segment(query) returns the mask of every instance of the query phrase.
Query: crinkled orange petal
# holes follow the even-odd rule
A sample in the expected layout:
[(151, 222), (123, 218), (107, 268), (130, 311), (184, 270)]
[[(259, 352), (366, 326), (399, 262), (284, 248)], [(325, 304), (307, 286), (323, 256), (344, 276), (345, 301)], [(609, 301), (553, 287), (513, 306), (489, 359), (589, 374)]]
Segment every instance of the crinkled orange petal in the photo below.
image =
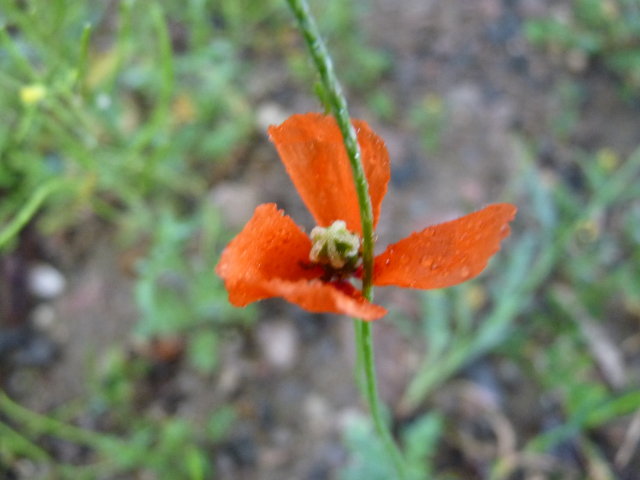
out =
[(484, 269), (490, 257), (499, 250), (501, 240), (509, 235), (510, 230), (508, 224), (515, 216), (517, 208), (510, 204), (492, 204), (481, 210), (452, 221), (429, 227), (389, 246), (384, 252), (375, 258), (373, 284), (380, 286), (392, 285), (410, 288), (431, 289), (453, 286), (476, 276)]
[[(315, 113), (295, 114), (278, 126), (269, 126), (269, 134), (276, 147), (288, 173), (299, 193), (318, 225), (327, 227), (336, 220), (344, 220), (351, 231), (361, 233), (361, 222), (356, 192), (351, 169), (340, 131), (333, 117)], [(385, 194), (390, 176), (389, 158), (384, 142), (364, 121), (353, 120), (361, 150), (363, 166), (368, 181), (375, 225), (378, 220), (381, 204)]]
[(349, 284), (338, 285), (331, 283), (326, 283), (319, 280), (301, 280), (294, 282), (275, 279), (263, 282), (262, 287), (273, 296), (282, 297), (310, 312), (343, 314), (365, 320), (374, 320), (383, 316), (388, 312), (382, 307), (368, 302), (359, 291)]
[(274, 204), (264, 204), (257, 207), (252, 218), (225, 249), (215, 270), (224, 281), (229, 295), (229, 301), (236, 306), (244, 306), (255, 301), (272, 297), (282, 297), (309, 311), (344, 314), (368, 320), (372, 320), (382, 316), (387, 312), (384, 308), (367, 302), (358, 290), (346, 282), (336, 283), (324, 283), (319, 278), (325, 273), (322, 268), (309, 265), (309, 252), (312, 244), (306, 234)]
[(264, 280), (275, 279), (287, 281), (307, 280), (320, 277), (324, 271), (320, 268), (307, 267), (311, 245), (309, 238), (294, 222), (291, 218), (279, 211), (276, 205), (272, 203), (258, 206), (253, 216), (243, 229), (229, 244), (223, 252), (215, 272), (224, 280), (231, 303), (237, 306), (243, 306), (254, 301), (272, 296), (271, 292), (263, 286)]

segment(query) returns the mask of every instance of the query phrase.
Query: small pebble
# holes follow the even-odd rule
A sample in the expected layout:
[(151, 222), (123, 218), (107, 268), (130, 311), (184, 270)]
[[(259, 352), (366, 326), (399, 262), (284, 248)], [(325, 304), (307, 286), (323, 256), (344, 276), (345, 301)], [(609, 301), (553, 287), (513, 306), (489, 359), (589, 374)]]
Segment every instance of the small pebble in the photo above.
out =
[(41, 263), (33, 266), (30, 270), (28, 283), (30, 292), (35, 296), (44, 299), (53, 299), (61, 295), (64, 291), (66, 287), (66, 281), (64, 277), (59, 271), (49, 264)]
[(255, 206), (259, 203), (256, 191), (254, 187), (236, 182), (221, 182), (209, 193), (209, 201), (218, 208), (222, 215), (225, 225), (234, 230), (238, 230), (243, 227), (253, 214)]
[(310, 430), (312, 432), (316, 434), (321, 433), (325, 433), (333, 429), (334, 423), (327, 420), (332, 418), (331, 409), (325, 398), (312, 392), (305, 400), (304, 405), (304, 411), (306, 418), (306, 423)]
[(339, 431), (344, 432), (353, 427), (353, 425), (360, 424), (367, 421), (367, 417), (359, 410), (354, 407), (348, 407), (336, 413), (336, 422)]
[(11, 359), (16, 365), (37, 367), (48, 366), (55, 358), (57, 351), (56, 345), (48, 338), (40, 334), (34, 334), (28, 339), (24, 345), (13, 354)]
[(257, 106), (256, 119), (257, 126), (260, 132), (267, 132), (269, 126), (273, 125), (277, 125), (283, 122), (291, 115), (279, 105), (275, 103), (268, 102)]
[(43, 331), (47, 331), (51, 330), (55, 323), (56, 317), (55, 310), (51, 305), (47, 303), (43, 303), (35, 307), (31, 314), (32, 324), (38, 329)]
[(292, 368), (296, 360), (298, 353), (298, 341), (294, 325), (289, 322), (279, 321), (277, 322), (265, 322), (260, 325), (258, 329), (258, 342), (265, 360), (274, 368), (281, 371), (285, 371)]

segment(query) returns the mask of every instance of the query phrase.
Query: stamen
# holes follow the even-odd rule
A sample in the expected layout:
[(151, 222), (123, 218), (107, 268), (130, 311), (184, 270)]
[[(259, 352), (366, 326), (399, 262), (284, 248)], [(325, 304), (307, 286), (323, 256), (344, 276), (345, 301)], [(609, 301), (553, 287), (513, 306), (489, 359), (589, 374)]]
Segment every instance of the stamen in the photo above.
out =
[(328, 227), (314, 227), (310, 235), (312, 243), (312, 247), (309, 256), (310, 260), (315, 263), (328, 265), (337, 270), (342, 269), (346, 266), (355, 267), (359, 261), (360, 239), (358, 235), (349, 231), (346, 226), (345, 221), (338, 220)]

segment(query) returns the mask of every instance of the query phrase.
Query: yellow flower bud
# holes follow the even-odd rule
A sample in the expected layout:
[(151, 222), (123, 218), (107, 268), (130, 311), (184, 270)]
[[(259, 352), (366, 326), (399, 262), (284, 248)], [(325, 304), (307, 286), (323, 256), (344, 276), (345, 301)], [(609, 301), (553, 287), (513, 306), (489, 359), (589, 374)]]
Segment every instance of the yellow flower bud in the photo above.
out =
[(37, 104), (43, 100), (47, 93), (46, 87), (41, 84), (30, 84), (22, 87), (19, 92), (20, 98), (23, 104), (27, 106), (33, 105)]

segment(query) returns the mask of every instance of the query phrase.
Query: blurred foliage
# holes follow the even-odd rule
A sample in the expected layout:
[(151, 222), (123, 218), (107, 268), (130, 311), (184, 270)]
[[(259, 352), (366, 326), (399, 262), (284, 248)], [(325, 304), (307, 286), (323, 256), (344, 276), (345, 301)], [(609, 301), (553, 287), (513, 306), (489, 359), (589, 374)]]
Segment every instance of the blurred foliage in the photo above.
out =
[[(127, 473), (164, 478), (210, 479), (213, 473), (209, 449), (225, 436), (235, 417), (232, 408), (222, 405), (212, 411), (209, 421), (195, 425), (176, 415), (158, 419), (141, 404), (141, 389), (164, 363), (176, 361), (204, 376), (215, 375), (226, 329), (248, 326), (255, 317), (255, 309), (232, 309), (220, 280), (211, 273), (218, 255), (231, 233), (223, 230), (218, 213), (207, 198), (210, 188), (240, 157), (254, 131), (256, 103), (261, 98), (261, 59), (288, 60), (298, 78), (308, 82), (311, 71), (284, 2), (277, 0), (191, 0), (181, 3), (127, 0), (108, 2), (61, 0), (49, 2), (0, 0), (0, 237), (0, 251), (6, 253), (18, 245), (21, 229), (31, 223), (44, 235), (59, 235), (97, 218), (110, 223), (119, 246), (138, 253), (132, 266), (137, 278), (133, 294), (141, 317), (132, 328), (138, 350), (135, 355), (115, 346), (88, 371), (89, 397), (48, 417), (28, 411), (3, 396), (0, 417), (12, 419), (0, 424), (0, 466), (22, 461), (34, 478), (109, 478)], [(364, 92), (390, 66), (387, 56), (366, 46), (358, 23), (364, 6), (333, 0), (322, 5), (322, 27), (342, 43), (337, 62), (353, 90)], [(61, 464), (41, 444), (44, 437), (76, 445), (90, 463), (81, 466)], [(101, 421), (108, 435), (71, 426), (83, 413)]]
[[(345, 440), (346, 445), (352, 453), (349, 464), (341, 472), (340, 480), (387, 480), (394, 477), (395, 471), (387, 456), (383, 447), (374, 431), (370, 421), (358, 418), (353, 420), (346, 429)], [(406, 480), (421, 480), (433, 478), (436, 470), (434, 460), (444, 425), (442, 417), (437, 413), (429, 413), (419, 418), (403, 431), (401, 440), (405, 451)]]
[(410, 124), (416, 131), (421, 140), (424, 151), (428, 154), (434, 154), (439, 151), (443, 132), (447, 123), (448, 113), (443, 99), (436, 95), (429, 94), (424, 97), (422, 101), (412, 107), (409, 113)]
[[(112, 478), (116, 475), (142, 473), (164, 480), (179, 478), (194, 480), (210, 478), (214, 471), (207, 452), (223, 438), (233, 421), (236, 413), (229, 407), (223, 406), (211, 413), (207, 422), (197, 424), (176, 416), (169, 416), (161, 419), (140, 415), (133, 401), (103, 404), (103, 409), (117, 407), (118, 415), (122, 418), (112, 426), (112, 430), (123, 429), (122, 435), (97, 433), (75, 427), (68, 423), (32, 412), (13, 402), (4, 393), (0, 393), (0, 413), (12, 419), (7, 422), (0, 421), (0, 464), (9, 465), (22, 458), (22, 469), (30, 472), (29, 478), (54, 479), (79, 479)], [(39, 445), (46, 444), (46, 437), (55, 437), (57, 441), (75, 445), (79, 448), (92, 450), (91, 463), (83, 465), (67, 464), (56, 459)], [(111, 358), (112, 367), (117, 367), (118, 358)], [(133, 376), (144, 373), (145, 369), (138, 368)], [(58, 413), (55, 417), (64, 419), (64, 414)], [(117, 375), (121, 375), (123, 371), (117, 368)], [(136, 379), (129, 378), (127, 383)]]
[[(607, 345), (607, 323), (619, 310), (612, 310), (614, 301), (627, 306), (628, 313), (636, 312), (640, 289), (637, 261), (640, 251), (637, 236), (640, 165), (640, 149), (623, 161), (610, 149), (604, 149), (593, 155), (581, 154), (577, 177), (582, 179), (578, 187), (568, 178), (545, 179), (533, 164), (527, 146), (521, 145), (522, 170), (519, 184), (513, 188), (521, 195), (517, 203), (529, 207), (520, 209), (513, 234), (493, 262), (490, 276), (481, 282), (473, 281), (448, 289), (421, 293), (423, 310), (421, 323), (398, 317), (397, 324), (410, 341), (423, 338), (426, 352), (399, 405), (401, 412), (417, 411), (451, 378), (490, 352), (499, 352), (502, 360), (519, 366), (527, 382), (533, 383), (541, 396), (551, 396), (557, 404), (557, 425), (551, 427), (541, 418), (535, 435), (523, 439), (522, 459), (537, 454), (553, 454), (555, 449), (569, 441), (576, 445), (588, 461), (598, 462), (603, 453), (591, 440), (591, 434), (610, 423), (628, 416), (640, 409), (640, 383), (620, 373), (622, 363), (611, 366), (617, 347), (602, 351)], [(377, 471), (384, 472), (391, 468), (372, 435), (355, 426), (347, 434), (347, 445), (353, 450), (352, 463), (345, 471), (345, 478), (385, 478), (384, 474), (375, 477), (373, 465), (384, 464)], [(496, 457), (491, 479), (510, 479), (518, 466), (511, 457)], [(422, 421), (434, 421), (432, 412), (411, 422), (417, 429)], [(406, 437), (404, 443), (408, 457), (416, 446)], [(437, 454), (438, 446), (431, 440), (434, 450), (424, 453), (428, 457)], [(447, 441), (456, 444), (455, 434), (451, 431)], [(432, 473), (414, 478), (440, 478)], [(431, 468), (427, 461), (422, 467)]]
[[(640, 174), (640, 149), (633, 153), (624, 163), (610, 150), (604, 150), (593, 156), (585, 156), (580, 173), (585, 182), (577, 192), (567, 179), (559, 179), (552, 185), (547, 184), (530, 162), (525, 162), (518, 191), (525, 192), (525, 197), (519, 203), (531, 207), (520, 211), (517, 222), (527, 222), (530, 226), (508, 240), (508, 247), (497, 259), (492, 270), (499, 272), (486, 282), (487, 290), (480, 290), (474, 281), (449, 289), (424, 293), (424, 319), (422, 326), (428, 349), (421, 369), (410, 385), (405, 398), (409, 406), (415, 406), (451, 373), (474, 358), (492, 349), (514, 335), (514, 323), (518, 316), (529, 313), (540, 290), (547, 296), (553, 293), (546, 283), (552, 277), (575, 288), (579, 301), (601, 318), (609, 299), (621, 296), (624, 303), (630, 304), (639, 291), (640, 284), (632, 262), (627, 262), (632, 239), (628, 235), (627, 222), (634, 222), (640, 190), (636, 180)], [(533, 326), (519, 324), (517, 338)], [(621, 286), (632, 278), (635, 282), (625, 289)], [(633, 250), (630, 255), (637, 256), (640, 252)], [(530, 155), (523, 149), (523, 159)]]
[(570, 81), (564, 81), (559, 83), (552, 95), (561, 107), (557, 109), (557, 114), (550, 119), (550, 127), (556, 139), (567, 142), (575, 132), (580, 119), (580, 105), (585, 101), (586, 94), (580, 84)]
[(551, 18), (542, 18), (528, 21), (525, 27), (525, 32), (529, 40), (537, 45), (546, 46), (549, 50), (566, 53), (568, 63), (576, 68), (580, 68), (585, 61), (596, 58), (603, 62), (609, 69), (620, 77), (625, 94), (637, 97), (640, 86), (640, 22), (640, 2), (636, 0), (573, 0), (570, 7), (565, 11), (565, 5), (557, 5)]
[[(120, 222), (122, 215), (136, 215), (158, 203), (170, 204), (201, 196), (215, 179), (221, 165), (232, 159), (253, 131), (254, 113), (251, 103), (251, 64), (242, 60), (250, 49), (274, 50), (281, 48), (292, 28), (282, 1), (251, 2), (190, 0), (184, 5), (126, 1), (118, 2), (13, 2), (5, 0), (0, 17), (0, 103), (3, 119), (0, 128), (0, 192), (5, 198), (0, 207), (0, 248), (7, 247), (27, 221), (40, 211), (40, 224), (50, 233), (97, 215)], [(323, 17), (325, 29), (342, 40), (338, 62), (352, 84), (364, 90), (390, 65), (378, 51), (364, 47), (356, 24), (358, 7), (331, 0)], [(308, 80), (310, 70), (301, 44), (288, 52), (286, 59), (298, 65), (293, 70)]]
[[(0, 98), (4, 118), (0, 130), (0, 186), (6, 198), (0, 209), (0, 223), (5, 223), (55, 177), (60, 188), (49, 190), (40, 223), (51, 233), (96, 214), (115, 220), (135, 209), (136, 214), (160, 200), (170, 203), (204, 194), (217, 165), (226, 161), (251, 132), (253, 118), (246, 95), (246, 86), (238, 82), (243, 65), (237, 61), (240, 53), (224, 32), (217, 32), (206, 18), (204, 2), (191, 1), (188, 7), (171, 13), (171, 23), (159, 3), (124, 1), (119, 3), (101, 2), (7, 2), (1, 15)], [(191, 20), (194, 34), (188, 39), (179, 39), (180, 27)], [(188, 51), (180, 53), (180, 41), (188, 42)]]
[[(286, 61), (297, 81), (309, 84), (313, 72), (283, 2), (276, 0), (188, 0), (184, 2), (0, 0), (0, 253), (17, 246), (20, 229), (32, 222), (46, 235), (55, 235), (97, 218), (111, 222), (121, 245), (143, 247), (137, 262), (134, 295), (141, 316), (132, 329), (142, 343), (175, 338), (184, 348), (183, 365), (203, 376), (214, 375), (226, 328), (250, 326), (256, 311), (230, 309), (220, 282), (210, 272), (228, 235), (206, 195), (222, 174), (240, 159), (254, 131), (256, 103), (265, 94), (254, 83), (261, 78), (261, 62)], [(519, 368), (524, 378), (554, 402), (555, 426), (542, 425), (519, 440), (522, 455), (553, 454), (565, 444), (579, 450), (586, 462), (601, 465), (604, 454), (594, 442), (594, 434), (640, 408), (637, 380), (613, 387), (600, 372), (603, 363), (593, 344), (592, 323), (605, 329), (614, 303), (625, 312), (640, 312), (640, 202), (640, 152), (622, 160), (613, 149), (577, 154), (572, 175), (542, 175), (525, 145), (521, 145), (522, 169), (512, 194), (522, 206), (514, 230), (487, 277), (452, 289), (422, 293), (420, 322), (396, 317), (397, 324), (409, 340), (426, 346), (425, 356), (403, 398), (401, 408), (417, 414), (399, 433), (411, 479), (444, 478), (436, 458), (444, 443), (455, 444), (445, 411), (424, 412), (438, 389), (472, 363), (492, 352)], [(176, 415), (149, 413), (140, 391), (158, 366), (152, 359), (128, 353), (119, 345), (97, 361), (89, 375), (89, 397), (44, 416), (27, 411), (0, 393), (0, 467), (27, 461), (35, 478), (114, 478), (127, 474), (163, 479), (204, 479), (215, 475), (212, 451), (223, 440), (236, 416), (228, 405), (218, 405), (198, 425)], [(627, 91), (636, 91), (640, 83), (639, 8), (636, 0), (575, 0), (567, 17), (531, 21), (525, 26), (531, 42), (601, 60), (622, 78)], [(330, 0), (313, 4), (346, 87), (385, 120), (397, 114), (392, 95), (376, 85), (392, 65), (389, 55), (368, 46), (361, 23), (366, 14), (366, 3)], [(340, 477), (346, 480), (390, 478), (382, 449), (367, 422), (353, 422), (344, 437), (351, 456)], [(409, 112), (409, 125), (420, 135), (426, 153), (437, 152), (448, 115), (440, 97), (428, 96)], [(580, 120), (575, 107), (584, 92), (567, 84), (559, 89), (560, 101), (567, 106), (552, 126), (554, 136), (566, 139)], [(61, 464), (49, 450), (52, 438), (88, 451), (84, 466)], [(511, 478), (515, 467), (511, 460), (496, 458), (490, 469), (494, 479)], [(85, 415), (98, 421), (102, 434), (74, 427)]]
[[(139, 261), (135, 297), (141, 315), (133, 333), (152, 345), (159, 338), (178, 339), (192, 368), (204, 374), (212, 374), (217, 366), (217, 351), (223, 326), (244, 324), (254, 318), (254, 310), (231, 310), (220, 282), (211, 272), (224, 241), (216, 209), (202, 201), (221, 167), (230, 161), (252, 132), (254, 120), (245, 79), (247, 66), (239, 61), (243, 45), (233, 40), (247, 25), (238, 23), (240, 12), (234, 10), (235, 2), (216, 2), (220, 11), (210, 12), (207, 2), (193, 0), (179, 8), (158, 2), (84, 2), (64, 1), (2, 2), (0, 17), (0, 144), (0, 248), (10, 249), (19, 238), (19, 229), (36, 220), (43, 234), (56, 234), (98, 216), (117, 226), (123, 244), (146, 244), (144, 257)], [(201, 443), (212, 442), (213, 436), (177, 417), (159, 421), (137, 411), (134, 392), (153, 365), (116, 355), (103, 382), (95, 378), (93, 407), (110, 414), (123, 436), (66, 437), (69, 427), (63, 423), (53, 423), (52, 431), (32, 431), (36, 439), (21, 436), (21, 429), (5, 425), (2, 438), (22, 438), (3, 445), (2, 460), (10, 464), (17, 454), (36, 461), (50, 458), (36, 446), (43, 432), (94, 449), (97, 463), (68, 472), (53, 461), (45, 461), (51, 470), (41, 478), (95, 478), (99, 474), (144, 470), (155, 472), (156, 478), (206, 478), (212, 473)], [(228, 425), (216, 410), (212, 415), (213, 432), (220, 438)], [(256, 8), (256, 16), (243, 18), (254, 26), (268, 13)], [(220, 407), (226, 419), (234, 416), (224, 407)], [(221, 25), (209, 20), (215, 14)]]
[(168, 211), (157, 212), (157, 218), (151, 214), (145, 220), (146, 226), (152, 234), (146, 257), (138, 263), (138, 273), (134, 294), (141, 316), (134, 333), (145, 340), (179, 335), (185, 338), (187, 343), (187, 354), (193, 366), (203, 373), (212, 373), (217, 365), (217, 348), (219, 335), (225, 326), (249, 325), (255, 317), (255, 310), (252, 306), (244, 309), (234, 308), (229, 304), (222, 280), (212, 274), (212, 266), (217, 262), (217, 255), (229, 238), (222, 235), (222, 226), (216, 209), (204, 203), (195, 214), (183, 220)]

